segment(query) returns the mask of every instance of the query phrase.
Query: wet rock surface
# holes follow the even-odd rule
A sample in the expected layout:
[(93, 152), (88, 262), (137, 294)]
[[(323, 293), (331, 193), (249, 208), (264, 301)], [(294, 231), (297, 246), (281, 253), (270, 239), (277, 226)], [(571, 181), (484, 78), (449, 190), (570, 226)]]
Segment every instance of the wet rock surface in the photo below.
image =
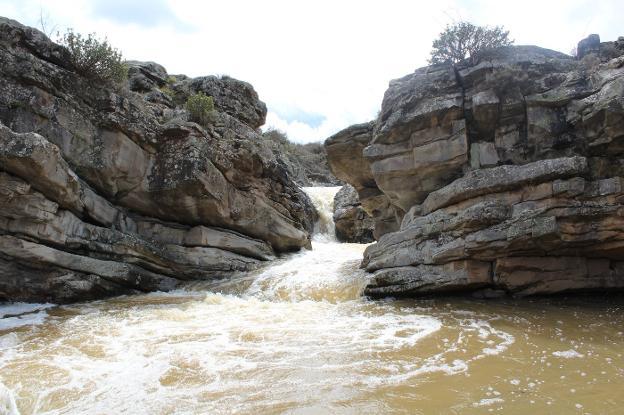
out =
[[(104, 85), (80, 76), (70, 64), (68, 52), (36, 30), (0, 17), (0, 287), (0, 300), (69, 302), (139, 291), (169, 290), (185, 280), (225, 277), (251, 269), (278, 253), (309, 246), (315, 212), (308, 197), (294, 183), (278, 157), (263, 141), (257, 129), (265, 121), (266, 107), (249, 84), (231, 78), (170, 76), (162, 66), (152, 62), (130, 62), (127, 86)], [(215, 110), (208, 125), (193, 124), (183, 106), (184, 96), (200, 91), (214, 97)]]
[(367, 248), (361, 265), (375, 275), (365, 292), (371, 296), (407, 296), (465, 291), (522, 295), (624, 289), (624, 233), (624, 191), (622, 187), (624, 151), (624, 52), (621, 41), (600, 43), (594, 36), (579, 44), (579, 59), (535, 46), (507, 47), (484, 53), (475, 65), (428, 66), (389, 84), (378, 119), (368, 124), (353, 126), (328, 139), (325, 144), (333, 173), (356, 188), (365, 209), (370, 198), (383, 199), (372, 218), (394, 218), (400, 225), (375, 232), (377, 243)]

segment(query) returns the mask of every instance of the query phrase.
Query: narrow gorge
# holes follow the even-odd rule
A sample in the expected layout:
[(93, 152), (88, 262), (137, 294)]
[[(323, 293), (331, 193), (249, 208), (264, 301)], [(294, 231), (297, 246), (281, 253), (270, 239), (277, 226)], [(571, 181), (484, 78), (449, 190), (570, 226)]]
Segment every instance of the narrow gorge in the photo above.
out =
[[(621, 410), (624, 376), (624, 38), (602, 44), (595, 34), (579, 43), (577, 57), (534, 46), (507, 46), (486, 51), (467, 62), (426, 66), (390, 82), (376, 119), (340, 130), (321, 144), (295, 146), (281, 131), (266, 129), (267, 107), (251, 84), (226, 76), (191, 77), (172, 73), (156, 62), (124, 61), (129, 75), (119, 84), (96, 81), (82, 74), (67, 49), (38, 30), (0, 16), (0, 415), (59, 414), (471, 414), (494, 413), (617, 414)], [(188, 102), (200, 98), (209, 110), (197, 118)]]
[(170, 292), (126, 295), (104, 300), (67, 305), (27, 304), (0, 305), (0, 413), (4, 408), (9, 415), (83, 413), (171, 414), (176, 413), (254, 414), (309, 413), (317, 414), (445, 413), (449, 410), (468, 415), (510, 410), (524, 414), (542, 408), (558, 413), (573, 413), (581, 407), (592, 413), (617, 413), (619, 392), (624, 384), (624, 342), (622, 305), (602, 299), (599, 308), (592, 300), (536, 301), (489, 301), (466, 299), (372, 301), (361, 294), (371, 277), (359, 265), (366, 245), (336, 242), (332, 220), (333, 200), (338, 187), (305, 188), (319, 212), (320, 220), (311, 242), (313, 249), (281, 257), (261, 269), (225, 279), (190, 282)]

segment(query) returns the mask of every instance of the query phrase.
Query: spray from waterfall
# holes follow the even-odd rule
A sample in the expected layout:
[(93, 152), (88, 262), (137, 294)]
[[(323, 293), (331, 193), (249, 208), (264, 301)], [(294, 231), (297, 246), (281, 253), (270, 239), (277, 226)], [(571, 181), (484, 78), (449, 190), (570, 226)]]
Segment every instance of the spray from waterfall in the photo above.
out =
[(335, 227), (333, 219), (334, 201), (334, 197), (341, 187), (337, 186), (335, 187), (304, 187), (303, 189), (310, 198), (318, 213), (319, 219), (315, 226), (313, 238), (313, 241), (318, 242), (336, 242)]
[(0, 382), (0, 415), (19, 415), (19, 413), (15, 401), (14, 397), (11, 391), (5, 386)]

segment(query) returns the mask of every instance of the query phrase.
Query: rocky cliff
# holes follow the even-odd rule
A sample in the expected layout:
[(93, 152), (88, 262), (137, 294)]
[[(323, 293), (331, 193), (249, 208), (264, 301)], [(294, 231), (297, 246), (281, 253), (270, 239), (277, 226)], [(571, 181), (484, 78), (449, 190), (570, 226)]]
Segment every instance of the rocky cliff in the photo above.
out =
[[(129, 78), (126, 87), (111, 87), (83, 77), (72, 66), (68, 51), (38, 31), (4, 18), (0, 22), (0, 300), (68, 302), (137, 291), (168, 290), (189, 279), (219, 278), (250, 269), (278, 253), (308, 246), (315, 212), (307, 196), (293, 182), (280, 161), (259, 135), (258, 127), (265, 122), (266, 108), (250, 84), (230, 78), (170, 76), (161, 65), (149, 62), (129, 62)], [(191, 121), (183, 105), (189, 95), (200, 91), (214, 98), (215, 110), (209, 125), (201, 126)]]
[(344, 184), (334, 176), (330, 170), (328, 164), (326, 151), (322, 143), (315, 142), (304, 144), (294, 143), (289, 140), (285, 133), (278, 130), (270, 129), (262, 134), (267, 146), (271, 149), (288, 173), (292, 180), (300, 186), (307, 187), (322, 186), (320, 187), (333, 186)]
[(533, 46), (506, 47), (482, 54), (475, 65), (433, 65), (391, 82), (384, 97), (380, 114), (374, 122), (348, 128), (325, 141), (330, 165), (336, 176), (356, 187), (364, 209), (375, 218), (377, 243), (367, 249), (362, 266), (375, 275), (365, 292), (370, 296), (415, 295), (455, 291), (476, 291), (484, 295), (523, 295), (620, 288), (624, 286), (624, 39), (600, 44), (593, 38), (579, 46), (581, 59)]
[(399, 227), (401, 211), (391, 204), (388, 196), (381, 191), (376, 182), (372, 172), (369, 160), (363, 155), (363, 151), (372, 140), (373, 129), (375, 124), (373, 122), (362, 124), (354, 125), (337, 133), (325, 141), (325, 146), (327, 153), (327, 158), (330, 169), (337, 178), (352, 185), (357, 192), (360, 204), (366, 213), (374, 219), (374, 236), (377, 240), (383, 234), (397, 230)]

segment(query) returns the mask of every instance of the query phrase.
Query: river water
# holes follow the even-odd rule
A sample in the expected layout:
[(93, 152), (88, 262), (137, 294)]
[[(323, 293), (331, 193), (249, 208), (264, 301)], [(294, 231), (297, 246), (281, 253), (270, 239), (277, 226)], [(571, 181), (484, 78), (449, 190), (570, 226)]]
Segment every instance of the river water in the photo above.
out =
[(614, 298), (486, 301), (463, 299), (372, 301), (360, 296), (368, 278), (358, 267), (365, 245), (337, 243), (332, 236), (331, 209), (335, 188), (307, 188), (322, 216), (312, 250), (286, 256), (251, 274), (221, 282), (195, 283), (175, 292), (120, 297), (102, 301), (66, 306), (26, 304), (0, 305), (0, 414), (486, 414), (622, 414), (624, 406), (624, 302)]

